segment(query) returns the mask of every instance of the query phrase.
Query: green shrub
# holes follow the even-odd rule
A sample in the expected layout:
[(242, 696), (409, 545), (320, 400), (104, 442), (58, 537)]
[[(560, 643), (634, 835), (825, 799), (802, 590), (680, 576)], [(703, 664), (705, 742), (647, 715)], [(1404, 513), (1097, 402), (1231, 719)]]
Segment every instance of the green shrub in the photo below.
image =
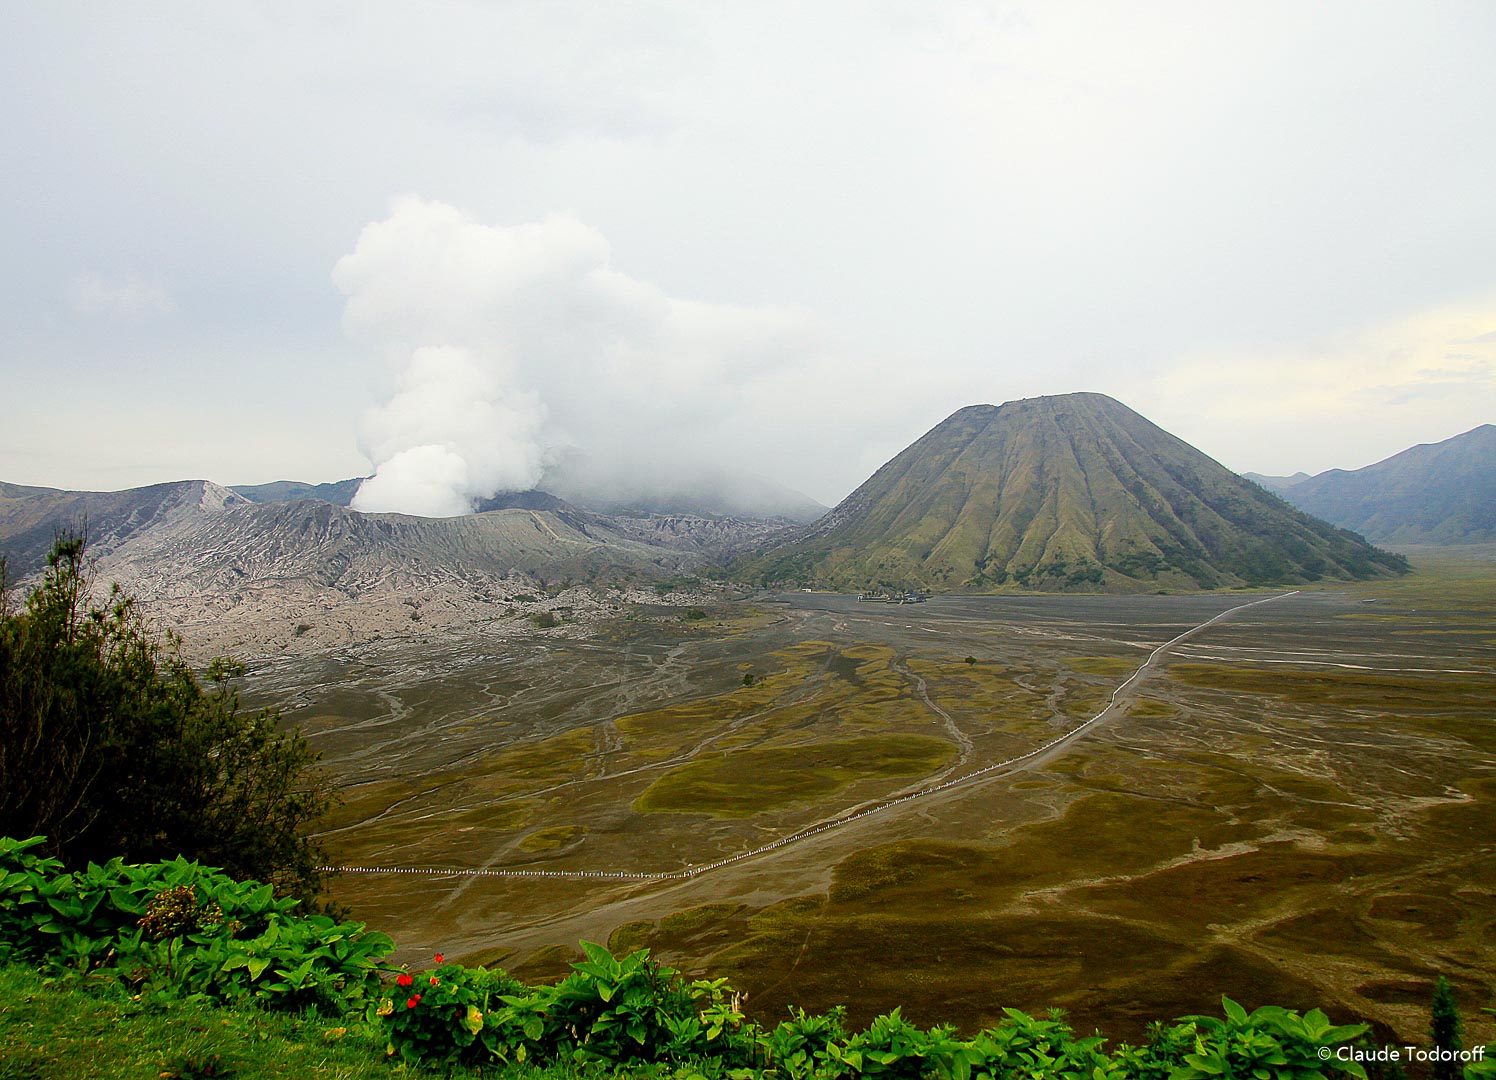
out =
[(216, 870), (182, 859), (150, 864), (127, 864), (118, 858), (68, 874), (57, 861), (32, 854), (42, 839), (0, 839), (0, 947), (24, 960), (86, 972), (107, 969), (128, 983), (159, 996), (201, 996), (225, 1000), (251, 1000), (270, 1007), (340, 1014), (376, 998), (382, 961), (394, 947), (390, 937), (323, 915), (300, 915), (296, 898), (277, 897), (269, 884), (235, 880)]
[(115, 586), (103, 606), (95, 605), (81, 537), (63, 535), (53, 547), (42, 582), (17, 608), (0, 571), (0, 822), (9, 834), (47, 836), (46, 853), (75, 868), (117, 856), (147, 862), (181, 854), (228, 868), (236, 876), (264, 879), (307, 898), (317, 895), (323, 858), (307, 832), (334, 800), (330, 780), (314, 768), (317, 757), (298, 731), (282, 730), (277, 713), (242, 713), (232, 682), (243, 670), (230, 659), (215, 661), (201, 679), (179, 656), (176, 639), (157, 640), (136, 610), (134, 599)]
[[(1334, 1050), (1364, 1035), (1367, 1024), (1335, 1026), (1317, 1009), (1302, 1015), (1273, 1005), (1249, 1012), (1225, 997), (1223, 1018), (1196, 1016), (1152, 1027), (1147, 1045), (1105, 1053), (1101, 1036), (1078, 1038), (1057, 1011), (1042, 1020), (1010, 1008), (1000, 1024), (964, 1041), (949, 1027), (918, 1028), (904, 1020), (900, 1010), (875, 1018), (864, 1032), (845, 1033), (841, 1008), (819, 1016), (796, 1009), (770, 1032), (744, 1019), (723, 980), (687, 980), (642, 949), (617, 957), (601, 946), (583, 941), (584, 958), (556, 985), (527, 987), (502, 972), (445, 963), (381, 983), (391, 939), (324, 915), (299, 916), (294, 898), (277, 897), (270, 885), (235, 879), (185, 859), (136, 866), (116, 859), (71, 873), (36, 852), (42, 841), (0, 839), (0, 951), (43, 968), (66, 969), (133, 989), (138, 1000), (238, 1003), (376, 1020), (388, 1053), (413, 1063), (443, 1067), (558, 1066), (588, 1075), (618, 1069), (651, 1080), (1147, 1080), (1299, 1080), (1367, 1075), (1359, 1063), (1337, 1060)], [(1484, 1064), (1467, 1070), (1468, 1077), (1490, 1077), (1494, 1071)]]
[[(1199, 1016), (1184, 1018), (1179, 1024), (1159, 1032), (1151, 1045), (1120, 1075), (1143, 1078), (1166, 1075), (1172, 1080), (1214, 1080), (1221, 1077), (1266, 1077), (1299, 1080), (1337, 1075), (1364, 1078), (1366, 1072), (1358, 1063), (1336, 1060), (1334, 1048), (1353, 1041), (1369, 1029), (1367, 1024), (1333, 1026), (1318, 1008), (1302, 1015), (1277, 1006), (1261, 1007), (1249, 1014), (1230, 998), (1222, 997), (1225, 1019)], [(1169, 1066), (1167, 1073), (1157, 1072), (1158, 1066)]]
[(951, 1074), (961, 1080), (965, 1080), (968, 1074), (980, 1080), (991, 1080), (1011, 1076), (1039, 1076), (1083, 1080), (1106, 1074), (1110, 1063), (1102, 1049), (1104, 1039), (1098, 1036), (1077, 1039), (1057, 1009), (1044, 1021), (1012, 1008), (1003, 1010), (1009, 1019), (997, 1027), (980, 1033), (969, 1045), (968, 1049), (955, 1055), (957, 1065)]
[(746, 1064), (751, 1060), (753, 1040), (721, 980), (685, 982), (675, 970), (650, 959), (645, 949), (616, 958), (602, 946), (582, 941), (586, 959), (572, 965), (573, 972), (556, 985), (526, 988), (502, 973), (451, 965), (397, 977), (395, 992), (379, 1004), (378, 1014), (384, 1017), (390, 1052), (415, 1062), (479, 1064), (498, 1060), (512, 1065), (570, 1060), (578, 1063), (625, 1064), (661, 1061), (682, 1062), (710, 1057), (723, 1063)]
[(845, 1008), (839, 1006), (822, 1015), (809, 1014), (797, 1007), (790, 1007), (791, 1020), (780, 1022), (773, 1031), (759, 1034), (757, 1041), (762, 1052), (765, 1066), (790, 1080), (806, 1080), (813, 1075), (829, 1073), (837, 1067), (830, 1060), (831, 1048), (846, 1037), (843, 1024)]
[(504, 996), (524, 990), (524, 986), (503, 973), (442, 963), (443, 957), (437, 954), (437, 969), (419, 974), (400, 973), (386, 998), (378, 1003), (377, 1015), (384, 1018), (389, 1052), (412, 1062), (476, 1065), (499, 1056), (498, 1047), (506, 1045), (504, 1026), (497, 1014)]

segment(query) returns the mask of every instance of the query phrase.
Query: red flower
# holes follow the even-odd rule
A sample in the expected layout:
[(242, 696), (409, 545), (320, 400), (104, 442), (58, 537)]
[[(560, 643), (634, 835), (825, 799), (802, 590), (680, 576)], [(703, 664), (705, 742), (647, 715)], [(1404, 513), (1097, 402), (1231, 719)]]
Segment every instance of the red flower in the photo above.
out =
[(434, 956), (434, 962), (441, 965), (444, 961), (444, 954), (440, 953), (436, 953)]
[(413, 977), (408, 973), (401, 973), (396, 980), (397, 985), (404, 987), (412, 985), (413, 981)]
[(433, 975), (429, 978), (430, 985), (435, 986), (439, 984), (439, 980), (437, 976)]
[(414, 1009), (422, 997), (419, 993), (409, 998), (406, 1004), (407, 1009)]

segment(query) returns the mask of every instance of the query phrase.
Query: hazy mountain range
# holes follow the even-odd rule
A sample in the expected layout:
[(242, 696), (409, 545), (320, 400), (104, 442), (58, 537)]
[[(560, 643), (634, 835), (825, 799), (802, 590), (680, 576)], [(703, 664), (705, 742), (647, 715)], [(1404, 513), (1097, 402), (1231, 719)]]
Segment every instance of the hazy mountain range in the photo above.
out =
[(1286, 477), (1245, 474), (1305, 512), (1363, 534), (1375, 542), (1395, 544), (1467, 544), (1496, 542), (1496, 425), (1487, 424), (1438, 443), (1418, 445), (1357, 471), (1330, 470), (1311, 477), (1302, 472)]
[[(719, 470), (685, 468), (641, 474), (613, 469), (575, 453), (550, 466), (537, 489), (533, 492), (505, 493), (483, 501), (475, 508), (478, 512), (504, 508), (552, 509), (559, 503), (604, 514), (642, 514), (689, 515), (807, 523), (821, 517), (828, 508), (797, 491), (756, 476)], [(284, 480), (262, 485), (234, 486), (229, 489), (254, 502), (265, 503), (313, 499), (349, 507), (364, 478), (351, 479), (316, 485)]]
[(431, 519), (349, 509), (358, 479), (314, 486), (291, 481), (229, 490), (207, 481), (183, 481), (118, 492), (73, 492), (0, 483), (0, 547), (15, 577), (37, 569), (58, 528), (85, 525), (103, 573), (160, 600), (196, 598), (203, 606), (262, 603), (282, 594), (322, 605), (441, 586), (454, 598), (488, 603), (534, 592), (535, 585), (650, 583), (707, 570), (759, 584), (859, 588), (878, 585), (965, 590), (1128, 591), (1357, 578), (1399, 572), (1406, 564), (1356, 535), (1300, 512), (1104, 395), (1075, 394), (962, 408), (892, 460), (834, 509), (804, 526), (819, 508), (804, 496), (765, 482), (699, 475), (670, 487), (636, 476), (634, 488), (599, 485), (595, 467), (554, 474), (571, 498), (543, 490), (497, 496), (464, 517)]

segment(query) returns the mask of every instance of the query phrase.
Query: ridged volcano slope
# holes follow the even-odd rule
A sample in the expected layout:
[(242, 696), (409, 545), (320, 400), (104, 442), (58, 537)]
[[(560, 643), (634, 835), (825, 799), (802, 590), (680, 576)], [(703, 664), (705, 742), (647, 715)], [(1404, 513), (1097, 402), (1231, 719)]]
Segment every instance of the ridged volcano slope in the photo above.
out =
[(766, 554), (739, 567), (748, 580), (850, 588), (895, 587), (991, 589), (1014, 585), (1043, 590), (1134, 590), (1162, 587), (1209, 588), (1262, 583), (1299, 583), (1325, 578), (1362, 578), (1406, 570), (1403, 558), (1373, 548), (1360, 537), (1305, 515), (1105, 395), (1084, 393), (962, 408), (893, 459), (823, 519)]

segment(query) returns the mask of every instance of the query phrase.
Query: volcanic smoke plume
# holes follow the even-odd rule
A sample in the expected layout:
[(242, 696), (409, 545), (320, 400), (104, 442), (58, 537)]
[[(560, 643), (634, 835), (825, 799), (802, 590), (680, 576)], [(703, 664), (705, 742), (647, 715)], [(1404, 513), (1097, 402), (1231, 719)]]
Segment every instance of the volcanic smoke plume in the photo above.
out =
[(352, 502), (356, 509), (445, 516), (470, 512), (475, 502), (501, 491), (530, 489), (557, 455), (579, 446), (615, 472), (635, 464), (644, 472), (669, 462), (726, 463), (726, 446), (736, 444), (735, 459), (754, 452), (752, 441), (773, 442), (749, 416), (767, 396), (787, 397), (781, 378), (793, 367), (796, 379), (816, 353), (816, 330), (802, 313), (787, 309), (734, 307), (680, 300), (609, 267), (609, 246), (601, 234), (571, 216), (506, 227), (482, 225), (449, 205), (408, 196), (395, 202), (388, 217), (363, 228), (353, 252), (337, 262), (332, 278), (347, 298), (343, 324), (350, 336), (384, 356), (392, 376), (389, 398), (363, 416), (359, 444), (377, 468)]

